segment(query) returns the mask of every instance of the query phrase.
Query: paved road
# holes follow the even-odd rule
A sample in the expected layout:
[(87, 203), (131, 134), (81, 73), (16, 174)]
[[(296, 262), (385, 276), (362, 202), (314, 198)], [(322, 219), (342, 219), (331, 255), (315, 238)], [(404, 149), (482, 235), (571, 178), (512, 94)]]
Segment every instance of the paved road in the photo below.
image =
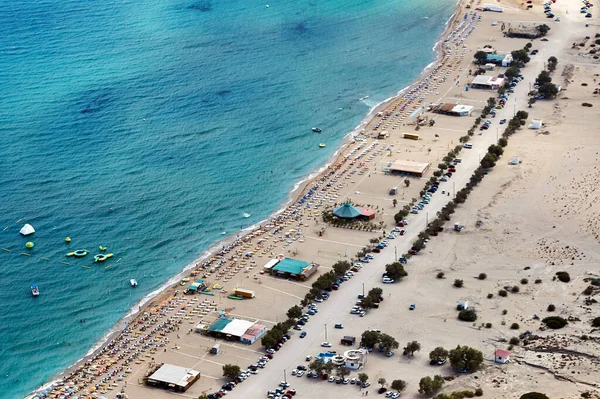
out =
[[(251, 377), (227, 395), (228, 399), (245, 398), (250, 391), (254, 397), (258, 393), (274, 389), (283, 378), (283, 371), (287, 370), (289, 382), (294, 382), (289, 373), (299, 364), (305, 364), (304, 359), (307, 354), (314, 354), (315, 350), (324, 339), (324, 325), (331, 329), (334, 323), (345, 323), (348, 327), (357, 316), (349, 314), (349, 309), (356, 300), (356, 295), (362, 292), (363, 282), (366, 287), (383, 286), (384, 290), (394, 289), (397, 285), (382, 285), (380, 279), (386, 264), (394, 261), (394, 249), (391, 245), (351, 279), (343, 284), (340, 290), (332, 292), (330, 299), (320, 304), (318, 313), (312, 317), (305, 327), (308, 336), (304, 339), (298, 339), (296, 334), (292, 337), (259, 374)], [(499, 111), (490, 128), (480, 136), (476, 133), (472, 140), (473, 149), (464, 149), (459, 156), (463, 159), (450, 181), (441, 184), (439, 189), (428, 206), (417, 215), (409, 215), (410, 224), (406, 235), (390, 242), (397, 247), (398, 255), (406, 252), (426, 225), (427, 215), (432, 221), (440, 209), (452, 199), (453, 187), (458, 191), (465, 186), (473, 172), (479, 165), (480, 157), (484, 156), (489, 145), (497, 143), (496, 132), (499, 119), (511, 119), (515, 110), (527, 110), (527, 93), (529, 89), (529, 82), (533, 82), (543, 67), (543, 62), (553, 55), (552, 48), (561, 48), (569, 38), (564, 37), (550, 42), (553, 47), (537, 40), (534, 47), (540, 50), (537, 56), (532, 56), (532, 60), (522, 73), (526, 78), (516, 87), (516, 92), (510, 96), (507, 107)], [(440, 194), (442, 190), (450, 191), (450, 196)], [(520, 45), (523, 41), (515, 41), (515, 48)], [(376, 317), (371, 311), (366, 317)], [(499, 162), (508, 162), (505, 156)], [(406, 266), (410, 274), (410, 261)], [(502, 132), (505, 125), (500, 128), (499, 136)], [(490, 92), (491, 97), (496, 93)], [(280, 313), (286, 310), (280, 309)]]

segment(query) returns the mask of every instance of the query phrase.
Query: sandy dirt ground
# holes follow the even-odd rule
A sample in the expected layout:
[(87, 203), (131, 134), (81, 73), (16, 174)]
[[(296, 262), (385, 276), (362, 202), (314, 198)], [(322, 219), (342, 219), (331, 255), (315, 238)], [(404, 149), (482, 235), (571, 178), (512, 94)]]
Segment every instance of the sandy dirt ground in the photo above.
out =
[[(410, 217), (406, 236), (400, 237), (319, 306), (319, 312), (307, 323), (305, 340), (293, 336), (258, 375), (254, 375), (226, 396), (230, 398), (262, 397), (285, 377), (300, 397), (376, 395), (377, 379), (404, 379), (409, 385), (402, 397), (417, 397), (419, 379), (437, 374), (455, 378), (445, 384), (442, 392), (480, 388), (488, 398), (515, 398), (534, 389), (554, 398), (575, 398), (587, 391), (598, 393), (600, 378), (600, 333), (592, 328), (589, 320), (600, 315), (599, 305), (581, 292), (590, 284), (584, 279), (600, 275), (599, 168), (600, 63), (591, 52), (595, 34), (600, 32), (596, 16), (587, 20), (579, 11), (581, 1), (558, 0), (553, 9), (560, 22), (544, 18), (542, 1), (534, 0), (530, 11), (524, 1), (501, 1), (505, 13), (484, 13), (449, 43), (443, 65), (424, 74), (432, 74), (428, 83), (380, 108), (383, 116), (374, 118), (325, 176), (321, 177), (318, 195), (304, 205), (292, 207), (249, 237), (240, 240), (228, 253), (194, 274), (220, 286), (213, 296), (185, 296), (171, 289), (148, 306), (134, 322), (106, 347), (69, 372), (70, 377), (53, 388), (54, 397), (65, 397), (69, 388), (81, 397), (114, 397), (121, 391), (130, 398), (194, 397), (218, 390), (224, 382), (221, 366), (235, 363), (243, 369), (265, 354), (259, 342), (252, 345), (215, 340), (192, 331), (197, 323), (211, 324), (221, 311), (242, 319), (261, 322), (268, 327), (285, 319), (285, 311), (302, 300), (317, 275), (306, 282), (280, 279), (261, 273), (262, 265), (279, 254), (320, 264), (317, 274), (327, 272), (336, 261), (350, 259), (372, 239), (392, 230), (396, 211), (417, 196), (440, 160), (458, 143), (494, 91), (466, 89), (474, 53), (488, 43), (500, 53), (522, 48), (529, 40), (503, 37), (501, 24), (547, 23), (552, 27), (547, 42), (532, 41), (539, 52), (522, 71), (525, 77), (487, 131), (472, 138), (473, 150), (462, 150), (463, 161), (453, 179), (439, 187), (452, 195), (436, 194), (426, 209)], [(522, 129), (512, 137), (501, 160), (447, 223), (445, 231), (428, 243), (426, 248), (406, 265), (409, 276), (399, 283), (381, 285), (381, 275), (386, 263), (408, 250), (420, 231), (468, 180), (489, 145), (495, 143), (504, 128), (497, 122), (521, 109), (545, 123), (540, 130)], [(401, 346), (390, 359), (374, 351), (361, 371), (368, 374), (372, 386), (366, 389), (291, 376), (291, 370), (305, 363), (304, 356), (320, 353), (320, 342), (328, 340), (338, 352), (344, 349), (338, 342), (343, 335), (359, 336), (367, 329), (378, 329), (395, 337)], [(170, 363), (199, 370), (201, 377), (186, 393), (176, 394), (143, 385), (143, 379), (152, 365)], [(448, 366), (429, 366), (428, 353), (438, 345), (449, 349), (466, 344), (484, 352), (484, 369), (471, 375), (457, 374)], [(375, 209), (374, 232), (337, 228), (322, 222), (322, 212), (348, 200)], [(527, 108), (527, 92), (550, 55), (559, 58), (552, 80), (565, 88), (555, 101), (540, 101)], [(422, 115), (437, 122), (416, 132), (412, 113), (431, 103), (473, 104), (475, 111), (470, 117), (453, 117), (426, 112)], [(385, 301), (365, 317), (348, 314), (358, 294), (375, 286), (383, 287)], [(398, 159), (432, 163), (432, 168), (424, 178), (391, 176), (381, 170)], [(512, 348), (510, 364), (494, 364), (494, 349), (509, 349), (508, 340), (528, 331), (532, 333)], [(456, 301), (465, 300), (479, 312), (477, 322), (467, 323), (457, 320)], [(571, 321), (562, 330), (544, 330), (539, 318), (557, 314)], [(226, 298), (236, 286), (255, 290), (253, 300), (236, 301)], [(421, 349), (412, 359), (402, 355), (402, 347), (413, 339), (421, 343)], [(568, 271), (572, 280), (566, 284), (553, 278), (558, 271)], [(464, 5), (449, 30), (458, 30), (466, 10)], [(209, 355), (209, 349), (218, 341), (224, 350), (218, 355)], [(460, 234), (449, 231), (455, 221), (466, 226)], [(402, 133), (419, 133), (420, 141), (402, 139)], [(374, 138), (381, 129), (390, 132), (385, 140)], [(463, 288), (452, 287), (455, 278), (464, 280)], [(498, 291), (508, 286), (509, 296), (499, 297)], [(333, 323), (344, 323), (344, 330), (332, 329)], [(507, 164), (515, 156), (521, 161), (517, 166)], [(387, 194), (391, 187), (399, 189), (396, 197)], [(476, 277), (482, 272), (488, 276), (483, 281)], [(518, 293), (509, 292), (512, 286), (520, 287)], [(551, 303), (557, 310), (546, 311)]]

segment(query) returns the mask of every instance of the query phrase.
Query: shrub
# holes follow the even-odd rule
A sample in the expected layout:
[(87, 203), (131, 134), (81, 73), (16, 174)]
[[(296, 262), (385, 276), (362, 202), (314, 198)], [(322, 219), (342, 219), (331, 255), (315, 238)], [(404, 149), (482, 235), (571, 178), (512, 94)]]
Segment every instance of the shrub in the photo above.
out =
[(518, 345), (520, 343), (520, 339), (517, 337), (512, 337), (509, 342), (512, 345)]
[(492, 327), (492, 323), (486, 323), (485, 326), (485, 328), (489, 328), (488, 329)]
[(570, 276), (568, 272), (562, 271), (560, 271), (556, 273), (557, 278), (562, 282), (564, 282), (566, 283), (570, 281)]
[(594, 291), (594, 287), (592, 286), (588, 286), (583, 292), (584, 295), (591, 295)]
[(508, 311), (505, 309), (502, 311), (502, 315), (506, 315)]
[(445, 273), (443, 272), (439, 272), (436, 277), (439, 279), (443, 279), (445, 275)]
[(473, 309), (463, 309), (463, 310), (459, 312), (458, 318), (463, 321), (467, 321), (471, 322), (476, 321), (477, 317), (477, 312)]
[(510, 327), (510, 329), (514, 329), (515, 330), (520, 328), (519, 324), (517, 323), (512, 323)]
[(548, 328), (554, 329), (558, 329), (562, 328), (568, 324), (567, 320), (561, 317), (557, 316), (551, 316), (543, 319), (542, 322), (545, 323)]
[(506, 290), (499, 290), (498, 295), (502, 297), (506, 297), (508, 294)]
[(530, 392), (521, 396), (520, 399), (550, 399), (546, 395), (541, 393), (535, 392)]
[(585, 102), (581, 104), (583, 105), (581, 106), (588, 107), (592, 107), (593, 105), (589, 103)]
[(494, 295), (491, 293), (490, 292), (487, 296), (488, 300), (489, 299), (493, 298)]
[(487, 274), (485, 273), (480, 273), (478, 277), (479, 280), (485, 280), (487, 278)]
[(520, 289), (519, 287), (515, 285), (515, 286), (512, 287), (511, 290), (512, 293), (519, 293)]
[(542, 282), (542, 280), (540, 279), (536, 279), (535, 282), (535, 284), (541, 284)]
[(481, 388), (477, 388), (475, 391), (475, 396), (483, 396), (483, 390)]
[(454, 283), (454, 287), (461, 288), (463, 285), (463, 280), (461, 279), (455, 279)]
[(597, 317), (592, 320), (592, 326), (595, 327), (600, 327), (600, 317)]
[(528, 284), (528, 279), (524, 278), (520, 280), (521, 284), (526, 285), (524, 284)]

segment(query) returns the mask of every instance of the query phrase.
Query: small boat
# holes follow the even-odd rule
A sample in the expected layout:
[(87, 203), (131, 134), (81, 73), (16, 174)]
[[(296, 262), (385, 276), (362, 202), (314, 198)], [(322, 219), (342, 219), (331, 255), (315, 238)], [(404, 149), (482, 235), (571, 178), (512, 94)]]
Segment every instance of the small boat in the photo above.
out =
[(88, 254), (88, 251), (84, 249), (82, 250), (75, 250), (77, 251), (67, 253), (66, 256), (84, 257), (85, 256)]
[(132, 287), (136, 287), (138, 284), (136, 280), (134, 279), (130, 279), (130, 284)]
[(313, 127), (312, 130), (314, 132), (321, 133), (322, 130), (321, 129), (317, 127)]
[(31, 292), (34, 297), (40, 296), (39, 295), (39, 289), (37, 284), (32, 284), (31, 287)]
[(326, 144), (324, 143), (320, 143), (319, 146), (321, 148), (325, 148), (326, 146)]
[(98, 254), (94, 256), (94, 262), (102, 262), (109, 258), (110, 258), (114, 255), (111, 253), (107, 254)]
[(247, 212), (243, 213), (243, 216), (246, 218), (248, 218), (252, 215), (249, 213), (245, 213)]

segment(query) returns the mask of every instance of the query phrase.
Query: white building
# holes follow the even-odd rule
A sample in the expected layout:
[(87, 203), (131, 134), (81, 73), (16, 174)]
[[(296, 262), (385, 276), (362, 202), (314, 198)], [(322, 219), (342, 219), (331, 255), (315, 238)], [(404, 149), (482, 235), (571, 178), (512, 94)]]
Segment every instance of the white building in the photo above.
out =
[(495, 361), (496, 363), (505, 364), (509, 362), (510, 358), (510, 352), (503, 350), (499, 349), (497, 350), (496, 350), (494, 354), (495, 356)]

